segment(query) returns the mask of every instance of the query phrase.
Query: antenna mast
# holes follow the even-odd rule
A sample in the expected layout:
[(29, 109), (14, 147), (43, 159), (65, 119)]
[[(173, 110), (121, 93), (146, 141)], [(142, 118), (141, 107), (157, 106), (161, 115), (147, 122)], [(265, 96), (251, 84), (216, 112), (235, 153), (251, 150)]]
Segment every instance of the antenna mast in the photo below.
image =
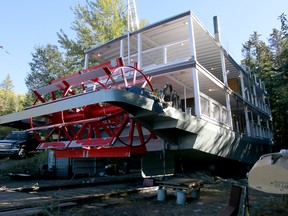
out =
[(128, 32), (137, 30), (138, 28), (139, 30), (139, 22), (137, 12), (135, 0), (128, 0)]
[(139, 22), (137, 12), (135, 0), (128, 0), (128, 11), (127, 9), (128, 15), (128, 26), (127, 24), (128, 30), (127, 36), (128, 44), (128, 64), (130, 64), (130, 32), (139, 29)]

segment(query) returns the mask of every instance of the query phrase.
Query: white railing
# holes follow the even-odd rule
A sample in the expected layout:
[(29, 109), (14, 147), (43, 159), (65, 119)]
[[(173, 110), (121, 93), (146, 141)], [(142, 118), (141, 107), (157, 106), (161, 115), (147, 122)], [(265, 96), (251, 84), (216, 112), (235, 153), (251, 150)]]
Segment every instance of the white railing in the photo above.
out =
[(250, 134), (251, 132), (250, 136), (253, 137), (258, 138), (262, 138), (273, 139), (273, 135), (271, 131), (267, 128), (262, 126), (255, 123), (254, 123), (248, 122), (250, 123), (246, 123), (250, 126)]
[(200, 95), (201, 111), (201, 115), (205, 116), (214, 121), (218, 123), (219, 123), (223, 124), (227, 126), (231, 126), (230, 124), (228, 112), (228, 109), (224, 106), (206, 95), (202, 93)]
[[(191, 53), (188, 39), (184, 39), (186, 40), (182, 40), (173, 42), (166, 44), (149, 49), (144, 50), (140, 53), (141, 57), (141, 69), (146, 70), (144, 69), (149, 69), (166, 64), (183, 61), (187, 61), (191, 56)], [(134, 61), (135, 56), (132, 55)]]
[[(246, 100), (266, 113), (270, 115), (271, 113), (271, 111), (267, 104), (262, 100), (258, 99), (260, 98), (254, 97), (254, 95), (249, 90), (245, 90), (244, 92)], [(246, 86), (245, 89), (247, 89)]]

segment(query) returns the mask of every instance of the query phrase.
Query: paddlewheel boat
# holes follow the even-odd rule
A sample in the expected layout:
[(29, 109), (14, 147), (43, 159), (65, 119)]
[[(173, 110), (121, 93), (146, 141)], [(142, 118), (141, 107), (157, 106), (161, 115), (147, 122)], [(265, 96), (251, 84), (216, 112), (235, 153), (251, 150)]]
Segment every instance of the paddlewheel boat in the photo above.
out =
[[(215, 36), (211, 35), (192, 12), (188, 11), (134, 31), (101, 45), (85, 51), (85, 63), (83, 71), (55, 80), (39, 89), (33, 90), (37, 99), (33, 105), (20, 112), (0, 117), (0, 124), (7, 125), (30, 118), (30, 128), (41, 143), (37, 149), (52, 149), (54, 158), (79, 158), (130, 157), (134, 155), (144, 155), (142, 164), (144, 176), (152, 176), (165, 173), (174, 173), (173, 159), (180, 156), (189, 160), (224, 159), (251, 164), (255, 163), (262, 154), (270, 152), (273, 142), (273, 135), (271, 131), (271, 113), (265, 85), (256, 75), (237, 64), (225, 49), (221, 46), (217, 18), (214, 18)], [(35, 122), (40, 118), (46, 123), (41, 126)], [(90, 62), (99, 62), (95, 66)]]

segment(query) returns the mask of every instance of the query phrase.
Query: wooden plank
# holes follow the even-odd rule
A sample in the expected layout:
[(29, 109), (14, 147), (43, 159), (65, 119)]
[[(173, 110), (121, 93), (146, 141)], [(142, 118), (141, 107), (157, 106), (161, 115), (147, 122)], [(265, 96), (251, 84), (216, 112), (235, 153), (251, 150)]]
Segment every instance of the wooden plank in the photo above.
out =
[(159, 182), (159, 184), (169, 186), (175, 187), (192, 188), (199, 187), (203, 187), (203, 181), (201, 180), (193, 179), (177, 178), (176, 179), (172, 179), (164, 181)]
[(91, 209), (104, 208), (115, 205), (119, 204), (119, 202), (114, 202), (112, 203), (92, 203), (83, 205), (84, 208)]
[[(43, 207), (38, 207), (26, 208), (14, 210), (8, 211), (0, 212), (0, 216), (4, 216), (11, 215), (15, 216), (32, 215), (36, 215), (44, 212), (44, 210), (45, 206)], [(64, 203), (60, 203), (56, 206), (60, 208), (74, 206), (78, 204), (74, 202), (66, 202)], [(47, 206), (49, 206), (48, 204)]]

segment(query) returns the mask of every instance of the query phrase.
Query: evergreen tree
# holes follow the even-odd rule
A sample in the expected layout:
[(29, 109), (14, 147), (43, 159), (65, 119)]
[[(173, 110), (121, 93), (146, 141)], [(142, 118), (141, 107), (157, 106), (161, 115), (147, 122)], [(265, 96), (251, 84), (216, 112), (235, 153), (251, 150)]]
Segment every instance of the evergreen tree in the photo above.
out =
[(280, 31), (276, 29), (273, 29), (269, 39), (269, 47), (260, 39), (260, 35), (256, 32), (252, 34), (247, 42), (243, 46), (242, 53), (244, 58), (241, 62), (247, 70), (257, 74), (265, 83), (270, 100), (274, 127), (274, 133), (275, 143), (277, 148), (288, 148), (288, 130), (287, 126), (288, 122), (288, 51), (287, 35), (288, 29), (286, 15), (282, 14), (279, 18), (280, 18), (282, 26)]
[(0, 83), (0, 89), (5, 90), (13, 91), (14, 86), (13, 83), (12, 78), (11, 80), (9, 73), (6, 78)]
[(282, 13), (278, 18), (280, 19), (281, 23), (281, 30), (284, 34), (286, 38), (288, 35), (288, 25), (287, 14)]
[(242, 54), (244, 58), (241, 62), (245, 67), (247, 71), (249, 71), (252, 73), (256, 73), (260, 78), (265, 79), (267, 75), (264, 71), (270, 70), (271, 69), (272, 59), (272, 55), (268, 46), (264, 42), (259, 39), (261, 35), (256, 32), (253, 32), (249, 39), (243, 46), (242, 50)]
[(81, 6), (78, 4), (74, 10), (75, 20), (72, 24), (71, 28), (75, 31), (76, 35), (76, 40), (71, 39), (65, 34), (62, 29), (58, 35), (59, 39), (58, 41), (62, 47), (66, 52), (66, 57), (70, 63), (69, 68), (74, 69), (74, 71), (81, 70), (84, 64), (84, 50), (103, 43), (118, 37), (122, 35), (126, 31), (127, 27), (126, 23), (126, 16), (125, 12), (126, 8), (124, 4), (123, 0), (103, 0), (89, 1), (87, 0), (87, 5)]
[(6, 78), (0, 83), (0, 102), (1, 100), (0, 107), (0, 115), (3, 115), (19, 111), (23, 108), (22, 105), (21, 100), (22, 102), (22, 96), (14, 93), (13, 91), (14, 85), (13, 87), (13, 82), (11, 79), (9, 73)]
[(285, 42), (283, 39), (284, 36), (282, 31), (280, 31), (274, 28), (271, 33), (270, 36), (269, 40), (268, 40), (270, 44), (270, 49), (273, 55), (273, 68), (279, 68), (284, 63), (285, 59), (283, 59), (282, 54), (285, 47)]
[(40, 88), (47, 85), (52, 81), (63, 76), (68, 73), (68, 72), (65, 66), (64, 61), (60, 52), (59, 51), (57, 46), (48, 44), (49, 45), (43, 46), (39, 46), (35, 48), (35, 53), (32, 54), (32, 62), (28, 63), (30, 64), (31, 71), (28, 74), (25, 80), (26, 86), (31, 90)]

